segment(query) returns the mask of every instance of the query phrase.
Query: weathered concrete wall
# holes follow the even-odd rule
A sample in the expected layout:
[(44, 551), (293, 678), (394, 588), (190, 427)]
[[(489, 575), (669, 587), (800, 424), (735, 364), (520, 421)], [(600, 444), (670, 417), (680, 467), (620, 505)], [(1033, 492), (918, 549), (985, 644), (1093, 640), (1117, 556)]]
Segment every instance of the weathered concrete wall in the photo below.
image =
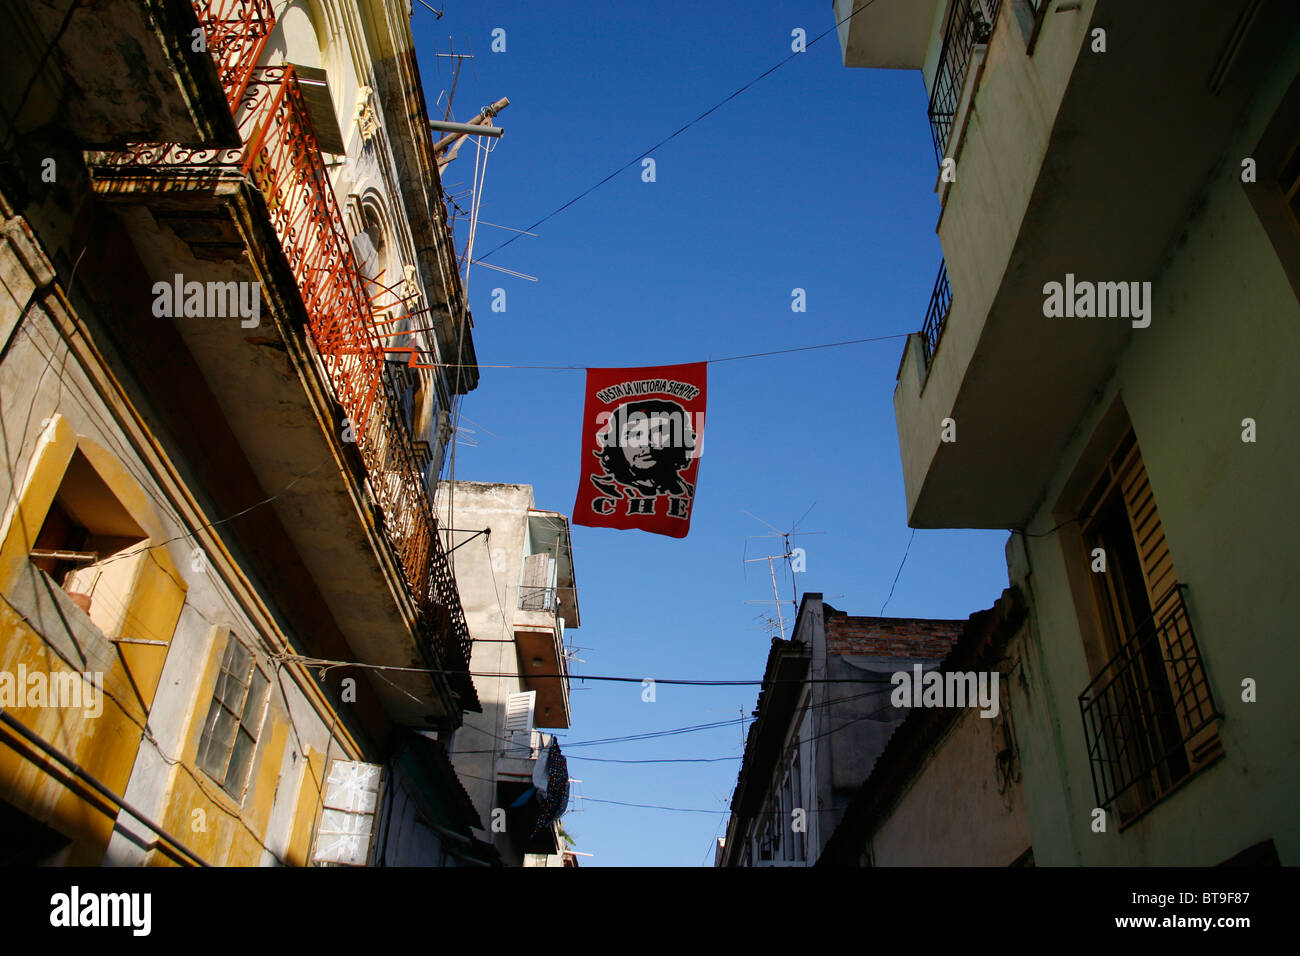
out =
[[(940, 422), (950, 414), (1008, 265), (1008, 260), (1040, 171), (1060, 105), (1092, 17), (1095, 0), (1084, 0), (1078, 13), (1051, 15), (1032, 58), (1024, 55), (1024, 37), (1006, 0), (986, 53), (979, 89), (960, 143), (950, 143), (947, 155), (958, 157), (958, 181), (946, 192), (937, 229), (944, 247), (953, 299), (941, 343), (927, 376), (918, 354), (903, 365), (894, 398), (906, 484), (908, 513), (912, 512), (931, 462), (940, 446)], [(933, 85), (944, 25), (942, 9), (937, 17), (925, 74), (926, 89)], [(918, 323), (924, 316), (925, 302), (918, 302)], [(917, 157), (917, 162), (931, 162), (930, 157)]]
[[(1154, 286), (1155, 313), (1150, 328), (1137, 330), (1091, 414), (1083, 419), (1028, 531), (1041, 534), (1059, 523), (1052, 509), (1106, 409), (1118, 396), (1127, 411), (1147, 470), (1178, 580), (1187, 586), (1189, 613), (1222, 721), (1223, 759), (1192, 779), (1121, 834), (1113, 820), (1104, 835), (1089, 829), (1094, 800), (1077, 697), (1093, 676), (1084, 655), (1081, 607), (1072, 592), (1068, 560), (1077, 559), (1078, 535), (1064, 533), (1029, 539), (1026, 549), (1018, 538), (1009, 549), (1012, 577), (1031, 589), (1035, 635), (1025, 670), (1032, 701), (1017, 721), (1025, 746), (1026, 790), (1036, 859), (1041, 863), (1204, 865), (1218, 863), (1271, 836), (1285, 865), (1300, 862), (1300, 770), (1293, 756), (1300, 733), (1300, 705), (1281, 675), (1300, 673), (1300, 646), (1293, 639), (1300, 610), (1296, 554), (1296, 476), (1300, 468), (1300, 392), (1300, 307), (1240, 180), (1241, 160), (1252, 152), (1300, 64), (1300, 40), (1296, 40), (1258, 96)], [(1247, 677), (1259, 681), (1259, 702), (1243, 704), (1241, 684)], [(1258, 442), (1243, 443), (1241, 422), (1248, 416), (1258, 422)]]
[(966, 709), (926, 756), (917, 774), (870, 840), (874, 866), (983, 866), (1010, 865), (1030, 847), (1030, 837), (1022, 784), (1012, 779), (999, 781), (996, 755), (1003, 745), (1000, 718), (981, 718), (977, 709)]
[(492, 832), (493, 809), (498, 809), (496, 786), (499, 779), (499, 753), (506, 747), (505, 720), (508, 696), (525, 690), (519, 671), (513, 629), (526, 542), (528, 510), (534, 505), (532, 486), (458, 481), (438, 485), (435, 502), (440, 525), (471, 530), (451, 533), (452, 548), (469, 538), (473, 531), (491, 527), (491, 536), (480, 536), (454, 552), (455, 573), (469, 629), (474, 641), (470, 671), (508, 676), (473, 678), (483, 709), (481, 714), (466, 713), (463, 726), (457, 731), (450, 757), (486, 828), (475, 835), (497, 845), (508, 865), (521, 865), (522, 857), (503, 833)]
[[(212, 864), (249, 865), (275, 860), (304, 862), (320, 797), (315, 779), (306, 784), (306, 753), (356, 754), (318, 694), (310, 702), (291, 670), (272, 685), (244, 798), (236, 801), (196, 766), (196, 753), (229, 628), (254, 647), (259, 665), (269, 672), (271, 622), (255, 596), (233, 584), (241, 576), (225, 555), (208, 548), (200, 558), (154, 461), (139, 448), (140, 436), (122, 425), (123, 406), (101, 398), (102, 370), (87, 369), (84, 355), (71, 351), (47, 310), (55, 301), (39, 293), (30, 309), (21, 311), (44, 278), (29, 271), (40, 263), (12, 232), (0, 250), (0, 270), (7, 295), (0, 299), (0, 327), (10, 331), (0, 362), (0, 418), (6, 467), (0, 474), (0, 490), (7, 503), (1, 532), (0, 587), (3, 591), (0, 671), (104, 672), (103, 714), (92, 716), (64, 708), (11, 707), (8, 711)], [(89, 459), (99, 477), (147, 535), (147, 561), (135, 582), (111, 595), (93, 594), (89, 615), (28, 562), (27, 555), (75, 451)], [(161, 854), (144, 847), (154, 836), (123, 813), (115, 820), (91, 810), (85, 801), (7, 748), (0, 748), (0, 789), (7, 800), (71, 839), (64, 863), (167, 863)], [(166, 646), (114, 645), (109, 638), (120, 636), (166, 642)], [(117, 600), (127, 602), (118, 614), (103, 615)]]

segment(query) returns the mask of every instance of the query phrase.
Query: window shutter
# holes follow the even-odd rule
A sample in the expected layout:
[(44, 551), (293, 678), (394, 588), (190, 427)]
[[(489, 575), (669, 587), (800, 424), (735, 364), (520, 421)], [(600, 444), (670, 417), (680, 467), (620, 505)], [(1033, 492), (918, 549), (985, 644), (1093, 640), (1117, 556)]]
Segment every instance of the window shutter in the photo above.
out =
[(356, 866), (368, 865), (375, 820), (379, 807), (379, 794), (383, 773), (382, 765), (336, 760), (332, 762), (326, 783), (314, 857), (314, 861)]
[(326, 71), (319, 68), (293, 64), (293, 68), (318, 145), (322, 151), (339, 155), (347, 153), (331, 98)]
[(523, 563), (523, 577), (520, 595), (520, 608), (526, 610), (546, 610), (546, 593), (550, 559), (546, 553), (527, 555)]
[(531, 732), (533, 727), (536, 698), (535, 690), (510, 694), (507, 700), (505, 725), (506, 735), (510, 742), (507, 756), (527, 758), (531, 756)]
[[(1117, 476), (1128, 515), (1153, 615), (1153, 624), (1161, 632), (1159, 638), (1166, 675), (1174, 698), (1190, 697), (1194, 700), (1209, 699), (1203, 667), (1192, 667), (1180, 638), (1190, 632), (1184, 605), (1177, 599), (1177, 579), (1146, 471), (1138, 448), (1135, 444), (1117, 469)], [(1214, 722), (1192, 735), (1189, 715), (1200, 714), (1199, 710), (1175, 706), (1183, 737), (1187, 742), (1187, 753), (1192, 771), (1216, 758), (1222, 750)]]
[(1136, 444), (1119, 468), (1119, 480), (1148, 592), (1149, 600), (1157, 622), (1163, 618), (1177, 583), (1166, 539), (1161, 525), (1145, 468)]

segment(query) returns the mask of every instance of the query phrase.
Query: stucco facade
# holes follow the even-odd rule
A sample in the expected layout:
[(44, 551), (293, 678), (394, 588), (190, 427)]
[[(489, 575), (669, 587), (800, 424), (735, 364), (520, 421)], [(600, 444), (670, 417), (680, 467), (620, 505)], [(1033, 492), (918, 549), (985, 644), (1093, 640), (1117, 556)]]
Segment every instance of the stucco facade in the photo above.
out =
[[(1212, 865), (1240, 857), (1300, 861), (1300, 829), (1292, 812), (1300, 793), (1293, 743), (1300, 734), (1300, 705), (1275, 679), (1300, 665), (1291, 635), (1300, 606), (1292, 519), (1300, 443), (1292, 424), (1300, 414), (1300, 227), (1293, 199), (1300, 99), (1300, 19), (1288, 3), (1121, 3), (1086, 0), (1075, 8), (975, 0), (994, 17), (986, 34), (958, 33), (971, 2), (956, 0), (892, 24), (880, 18), (873, 48), (844, 46), (847, 66), (924, 68), (940, 165), (938, 230), (947, 259), (924, 332), (908, 340), (894, 397), (910, 524), (917, 527), (1009, 527), (1008, 572), (1030, 609), (1014, 706), (1033, 859), (1046, 865)], [(1051, 313), (1050, 285), (1075, 282), (1145, 284), (1146, 314)], [(955, 117), (935, 116), (945, 68), (959, 64)], [(890, 43), (918, 51), (905, 63), (886, 62)], [(929, 22), (927, 44), (912, 37), (913, 19)]]
[(814, 866), (893, 734), (909, 712), (891, 703), (891, 675), (917, 667), (929, 672), (947, 655), (964, 622), (851, 616), (826, 605), (818, 592), (804, 594), (790, 640), (774, 640), (733, 797), (726, 835), (717, 859), (718, 866)]
[[(562, 866), (563, 840), (554, 824), (531, 840), (536, 813), (514, 812), (510, 806), (531, 784), (538, 759), (544, 759), (551, 735), (545, 730), (570, 726), (567, 633), (580, 625), (576, 583), (568, 520), (564, 515), (534, 508), (533, 488), (522, 484), (458, 481), (439, 484), (436, 501), (439, 519), (447, 528), (454, 551), (455, 571), (474, 644), (471, 664), (483, 712), (469, 715), (456, 733), (451, 757), (483, 825), (476, 835), (494, 845), (507, 866), (524, 866), (544, 858)], [(537, 577), (530, 576), (533, 565), (542, 570)]]
[[(49, 45), (77, 83), (37, 69), (8, 137), (0, 194), (0, 405), (6, 502), (0, 532), (0, 804), (15, 861), (76, 864), (303, 865), (327, 860), (331, 812), (366, 815), (367, 838), (334, 862), (438, 865), (492, 861), (471, 835), (474, 813), (439, 744), (477, 703), (456, 624), (461, 607), (432, 527), (431, 497), (447, 436), (437, 413), (477, 381), (386, 359), (382, 341), (328, 324), (377, 283), (397, 290), (374, 306), (425, 309), (428, 332), (406, 339), (433, 356), (467, 324), (403, 2), (268, 4), (103, 5), (74, 9), (61, 30), (43, 4), (2, 9), (18, 62)], [(35, 688), (59, 672), (66, 687), (103, 688), (94, 708), (15, 694), (18, 674)], [(350, 785), (342, 762), (376, 769), (378, 801), (340, 808)], [(227, 281), (254, 287), (255, 312), (211, 311)], [(207, 287), (194, 306), (159, 308), (173, 280)], [(325, 235), (331, 243), (330, 290), (316, 280)], [(219, 15), (242, 18), (232, 41)], [(102, 43), (110, 27), (132, 42)], [(307, 229), (285, 227), (301, 215), (314, 220)], [(293, 151), (296, 175), (276, 164)], [(112, 77), (138, 78), (117, 90)]]

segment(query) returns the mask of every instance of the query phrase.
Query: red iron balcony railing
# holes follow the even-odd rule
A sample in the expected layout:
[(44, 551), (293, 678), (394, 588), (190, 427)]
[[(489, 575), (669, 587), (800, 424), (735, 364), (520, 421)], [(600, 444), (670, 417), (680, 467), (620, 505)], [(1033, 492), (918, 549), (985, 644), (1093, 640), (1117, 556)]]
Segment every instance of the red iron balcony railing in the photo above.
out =
[(370, 491), (383, 517), (386, 535), (400, 561), (412, 593), (429, 623), (449, 639), (438, 641), (443, 658), (454, 666), (468, 666), (471, 640), (454, 579), (442, 544), (399, 398), (391, 382), (362, 273), (356, 261), (313, 130), (303, 95), (290, 66), (258, 68), (249, 82), (243, 106), (258, 120), (240, 165), (264, 195), (273, 226), (297, 283), (307, 312), (309, 333), (338, 403), (351, 424), (366, 471)]
[(220, 81), (225, 92), (230, 110), (234, 113), (243, 95), (267, 38), (276, 21), (270, 0), (194, 0), (194, 6), (205, 35), (206, 48), (216, 62)]
[(243, 77), (243, 93), (234, 111), (245, 146), (233, 148), (194, 148), (171, 144), (140, 144), (99, 158), (108, 167), (138, 170), (142, 178), (201, 181), (217, 172), (235, 170), (250, 178), (265, 200), (267, 212), (307, 314), (307, 331), (329, 389), (350, 425), (364, 466), (367, 490), (377, 506), (385, 536), (397, 557), (426, 632), (445, 666), (458, 672), (453, 681), (463, 702), (478, 699), (467, 673), (472, 641), (424, 482), (414, 442), (385, 358), (366, 282), (355, 258), (299, 85), (290, 65), (246, 68), (239, 64), (230, 75)]

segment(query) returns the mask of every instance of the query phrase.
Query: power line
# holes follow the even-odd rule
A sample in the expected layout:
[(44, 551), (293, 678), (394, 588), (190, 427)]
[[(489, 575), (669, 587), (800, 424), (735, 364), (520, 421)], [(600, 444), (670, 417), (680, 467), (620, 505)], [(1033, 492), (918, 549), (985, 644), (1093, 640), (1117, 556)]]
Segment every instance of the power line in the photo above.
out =
[(17, 138), (14, 134), (18, 133), (18, 122), (26, 107), (33, 87), (43, 71), (50, 56), (59, 45), (71, 22), (73, 16), (79, 7), (81, 0), (73, 0), (65, 14), (53, 38), (45, 48), (31, 76), (25, 86), (13, 114), (6, 117), (10, 136), (5, 145), (6, 150), (11, 148)]
[[(587, 740), (565, 742), (564, 747), (567, 755), (573, 748), (632, 742), (703, 731), (719, 729), (727, 727), (752, 723), (757, 718), (751, 717), (740, 718), (637, 734)], [(810, 705), (811, 709), (828, 708), (836, 704), (857, 700), (878, 695), (882, 691), (870, 691), (836, 698), (832, 698)], [(458, 750), (457, 755), (491, 753), (497, 751), (481, 750)], [(740, 759), (729, 756), (720, 758), (699, 758), (710, 762), (714, 762), (725, 759)], [(615, 761), (611, 759), (606, 762), (643, 762), (630, 760), (624, 761)], [(859, 719), (864, 719), (882, 711), (878, 710), (871, 714)], [(575, 756), (575, 759), (598, 759)], [(818, 738), (815, 736), (807, 739), (812, 740)], [(839, 728), (833, 728), (828, 734)]]
[(893, 594), (901, 574), (909, 553), (917, 529), (913, 528), (906, 547), (904, 554), (890, 588), (889, 594), (882, 605), (879, 613), (882, 617), (886, 607)]
[[(849, 14), (805, 44), (803, 50), (793, 52), (664, 138), (580, 193), (527, 227), (525, 231), (530, 231), (567, 209), (655, 151), (673, 140), (732, 100), (738, 97), (769, 75), (773, 73), (830, 34), (860, 11), (873, 4), (876, 0), (866, 0), (851, 10)], [(520, 236), (516, 235), (479, 257), (480, 261), (489, 257), (517, 240)]]
[[(652, 809), (676, 812), (699, 813), (730, 814), (731, 809), (708, 809), (676, 807), (661, 805), (634, 803), (581, 796), (575, 798), (583, 801), (637, 808)], [(850, 808), (809, 808), (804, 811), (807, 813), (837, 813), (846, 811)]]
[[(765, 686), (782, 683), (813, 684), (889, 684), (889, 679), (848, 677), (842, 678), (701, 679), (653, 678), (637, 676), (552, 673), (530, 674), (529, 679), (563, 679), (571, 681), (595, 681), (633, 683), (642, 683), (650, 679), (654, 684), (688, 686)], [(520, 676), (518, 672), (466, 671), (439, 668), (374, 664), (353, 661), (333, 660), (286, 654), (278, 657), (282, 661), (325, 670), (341, 667), (352, 667), (365, 669), (491, 678)]]
[[(851, 345), (907, 338), (914, 333), (896, 333), (893, 334), (805, 346), (794, 347), (704, 360), (705, 364), (717, 364), (725, 362), (846, 346)], [(452, 363), (436, 363), (424, 363), (431, 367), (448, 368), (504, 369), (566, 371), (587, 371), (588, 366), (566, 365), (562, 366), (554, 365), (485, 364), (459, 365)]]
[(743, 759), (743, 755), (739, 755), (709, 758), (661, 758), (639, 759), (603, 758), (580, 755), (574, 755), (566, 754), (567, 759), (585, 760), (595, 762), (630, 764), (692, 763), (709, 763)]

